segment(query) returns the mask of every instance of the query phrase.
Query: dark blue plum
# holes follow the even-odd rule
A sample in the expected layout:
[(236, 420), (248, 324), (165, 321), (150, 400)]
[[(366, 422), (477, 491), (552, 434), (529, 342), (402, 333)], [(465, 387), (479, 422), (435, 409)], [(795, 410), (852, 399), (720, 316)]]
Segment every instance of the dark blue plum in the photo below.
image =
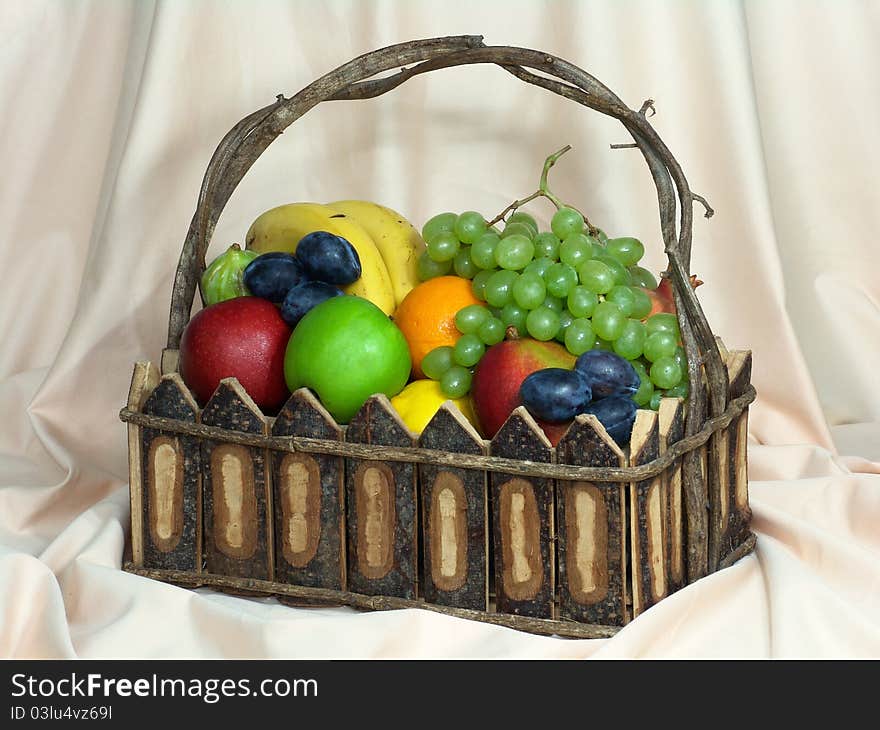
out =
[(561, 368), (545, 368), (532, 373), (523, 380), (519, 392), (522, 402), (533, 416), (550, 423), (562, 423), (572, 420), (577, 414), (581, 413), (590, 402), (592, 396), (590, 386), (583, 374), (578, 371)]
[(304, 269), (312, 279), (330, 284), (342, 286), (352, 283), (361, 277), (362, 268), (358, 253), (351, 243), (344, 238), (325, 231), (315, 231), (302, 238), (297, 245), (296, 254)]
[(633, 425), (638, 407), (631, 397), (616, 395), (594, 401), (585, 408), (583, 412), (594, 415), (602, 424), (607, 432), (619, 446), (624, 446), (629, 443)]
[(290, 326), (295, 327), (302, 317), (316, 305), (330, 298), (344, 295), (342, 291), (336, 287), (320, 281), (310, 281), (290, 289), (282, 304), (280, 312), (282, 317)]
[(595, 400), (617, 395), (630, 396), (638, 391), (641, 382), (638, 374), (629, 361), (613, 352), (596, 349), (592, 349), (579, 356), (575, 364), (575, 369), (583, 373), (590, 385)]
[(266, 299), (274, 303), (282, 302), (290, 289), (307, 281), (308, 277), (299, 261), (291, 254), (283, 252), (269, 252), (259, 256), (249, 263), (243, 272), (243, 281), (248, 290), (255, 296)]

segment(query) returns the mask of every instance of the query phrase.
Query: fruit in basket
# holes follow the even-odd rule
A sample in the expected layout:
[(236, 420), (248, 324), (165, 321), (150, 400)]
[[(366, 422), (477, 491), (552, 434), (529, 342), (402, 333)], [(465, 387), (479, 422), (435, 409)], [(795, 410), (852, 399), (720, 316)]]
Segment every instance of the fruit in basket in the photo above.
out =
[(270, 252), (258, 256), (245, 267), (243, 279), (246, 286), (253, 295), (277, 304), (282, 302), (290, 289), (307, 281), (308, 277), (300, 261), (293, 255), (283, 252)]
[(233, 243), (227, 250), (215, 258), (202, 274), (199, 284), (203, 303), (207, 306), (230, 299), (250, 294), (244, 283), (243, 277), (245, 268), (259, 255), (253, 251), (242, 250), (238, 243)]
[(258, 407), (269, 412), (281, 406), (289, 394), (284, 377), (284, 360), (291, 329), (283, 320), (276, 306), (262, 298), (247, 296), (226, 300), (206, 307), (193, 316), (183, 332), (179, 348), (181, 377), (200, 403), (207, 402), (223, 378), (236, 377)]
[(409, 429), (417, 434), (421, 433), (442, 405), (448, 400), (455, 404), (461, 412), (472, 424), (476, 423), (471, 399), (467, 396), (456, 399), (449, 399), (442, 391), (438, 382), (433, 380), (423, 379), (411, 382), (399, 393), (391, 399), (391, 403)]
[(423, 358), (435, 348), (443, 346), (455, 347), (461, 335), (455, 324), (455, 317), (458, 311), (469, 305), (479, 305), (480, 301), (473, 295), (469, 281), (455, 276), (443, 276), (433, 278), (419, 284), (403, 300), (395, 312), (393, 319), (405, 337), (411, 354), (413, 374), (416, 379), (424, 377), (421, 365)]
[(333, 285), (318, 281), (309, 281), (290, 289), (281, 305), (281, 316), (291, 327), (295, 327), (305, 314), (318, 304), (330, 298), (345, 295), (342, 291)]
[(360, 297), (349, 295), (329, 298), (315, 306), (300, 320), (289, 340), (284, 358), (284, 373), (287, 385), (291, 391), (304, 386), (312, 389), (337, 422), (346, 424), (372, 394), (381, 393), (391, 397), (403, 390), (410, 374), (411, 362), (407, 341), (396, 325), (373, 303)]
[(404, 298), (420, 281), (418, 274), (418, 258), (425, 250), (425, 243), (418, 231), (404, 216), (388, 207), (370, 201), (358, 200), (342, 200), (326, 204), (328, 207), (351, 218), (367, 231), (380, 253), (389, 273), (396, 303), (400, 304)]
[(299, 241), (296, 251), (296, 257), (305, 272), (312, 280), (334, 285), (348, 285), (360, 278), (362, 271), (360, 260), (356, 250), (346, 239), (325, 231), (316, 231), (308, 234)]
[(326, 206), (314, 203), (293, 203), (276, 207), (264, 212), (251, 224), (246, 236), (247, 248), (262, 253), (273, 251), (295, 253), (298, 243), (307, 235), (316, 231), (325, 231), (344, 238), (356, 249), (362, 268), (361, 278), (343, 288), (345, 292), (370, 300), (388, 316), (393, 312), (396, 304), (391, 278), (387, 267), (378, 249), (369, 234), (353, 219)]
[(546, 368), (533, 372), (524, 379), (519, 390), (521, 401), (534, 417), (550, 423), (569, 423), (577, 414), (581, 413), (592, 400), (592, 394), (588, 380), (582, 372), (576, 369), (558, 368)]
[(638, 405), (630, 397), (622, 395), (616, 395), (597, 400), (587, 406), (583, 412), (594, 416), (600, 421), (611, 438), (620, 446), (624, 446), (629, 443)]
[(591, 390), (593, 398), (599, 399), (617, 395), (631, 396), (637, 392), (640, 386), (640, 378), (634, 366), (627, 360), (612, 352), (601, 350), (590, 350), (579, 356), (575, 363), (575, 369), (583, 374)]
[[(520, 387), (527, 376), (536, 371), (546, 368), (559, 368), (572, 369), (576, 359), (561, 345), (553, 341), (543, 342), (527, 338), (507, 340), (488, 348), (474, 371), (471, 392), (476, 416), (484, 436), (491, 439), (516, 407), (523, 404), (520, 395)], [(552, 424), (538, 420), (553, 445), (557, 443), (567, 428), (567, 424)]]

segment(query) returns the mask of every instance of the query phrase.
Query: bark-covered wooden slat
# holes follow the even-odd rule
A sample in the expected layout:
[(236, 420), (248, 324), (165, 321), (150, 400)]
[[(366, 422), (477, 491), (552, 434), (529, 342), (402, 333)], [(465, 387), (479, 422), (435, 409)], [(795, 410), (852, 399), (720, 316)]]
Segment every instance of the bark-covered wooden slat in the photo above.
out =
[[(200, 452), (198, 438), (145, 427), (141, 431), (142, 512), (144, 519), (143, 561), (145, 566), (163, 569), (202, 571), (202, 520)], [(178, 374), (173, 373), (163, 377), (143, 403), (142, 413), (195, 423), (199, 415), (197, 403)]]
[[(263, 449), (207, 439), (201, 442), (202, 460), (206, 570), (212, 573), (272, 580), (274, 575), (271, 524), (271, 493), (267, 469), (268, 453)], [(268, 423), (258, 407), (234, 377), (222, 380), (201, 414), (201, 422), (235, 431), (268, 434)]]
[[(732, 486), (729, 517), (722, 545), (722, 561), (749, 538), (752, 512), (749, 505), (747, 448), (748, 444), (748, 407), (727, 427), (728, 434), (730, 482)], [(728, 371), (730, 386), (730, 399), (739, 398), (750, 385), (752, 364), (752, 351), (733, 351), (728, 362)]]
[[(555, 537), (554, 512), (554, 480), (495, 473), (491, 477), (496, 607), (499, 612), (553, 619), (555, 584), (555, 558), (553, 544)], [(552, 464), (555, 457), (554, 450), (541, 429), (524, 407), (520, 406), (511, 415), (492, 440), (489, 451), (494, 455)]]
[[(142, 566), (144, 562), (144, 526), (143, 489), (142, 428), (134, 424), (128, 424), (129, 485), (130, 491), (131, 551), (132, 561), (135, 565)], [(160, 374), (154, 363), (144, 361), (135, 363), (126, 406), (131, 409), (139, 412), (148, 396), (155, 388), (160, 380)]]
[[(668, 512), (667, 561), (670, 593), (678, 590), (687, 584), (685, 545), (685, 514), (682, 487), (682, 463), (680, 458), (663, 473), (664, 494)], [(682, 438), (684, 431), (684, 408), (681, 400), (673, 398), (662, 398), (658, 412), (659, 422), (660, 452), (664, 453), (667, 449)]]
[[(275, 579), (279, 582), (308, 586), (346, 590), (345, 513), (344, 466), (342, 457), (332, 455), (270, 451), (273, 490), (275, 550)], [(276, 436), (302, 436), (341, 441), (345, 433), (310, 390), (303, 388), (293, 393), (274, 421), (271, 433)]]
[[(632, 570), (633, 619), (668, 594), (668, 582), (665, 539), (666, 535), (662, 475), (630, 484), (630, 525)], [(657, 412), (640, 409), (637, 413), (630, 442), (630, 464), (646, 463), (659, 455), (659, 421)]]
[[(706, 477), (707, 446), (703, 445), (684, 454), (682, 458), (682, 485), (685, 513), (687, 582), (692, 583), (708, 574), (708, 487)], [(694, 414), (686, 408), (685, 419), (686, 433), (700, 431), (707, 417), (706, 381), (702, 379), (691, 383), (691, 398), (696, 388), (700, 388), (702, 393), (701, 403), (703, 408)]]
[[(351, 591), (365, 594), (415, 598), (417, 594), (418, 568), (418, 508), (416, 464), (400, 462), (384, 462), (346, 458), (345, 463), (345, 478), (348, 545), (348, 583)], [(346, 429), (346, 441), (395, 446), (414, 446), (414, 436), (400, 419), (385, 395), (377, 395), (370, 398), (351, 420)]]
[[(486, 472), (482, 470), (444, 467), (421, 463), (418, 468), (421, 492), (424, 578), (423, 598), (430, 603), (488, 611), (489, 591), (488, 558), (488, 501)], [(487, 454), (488, 446), (454, 404), (445, 403), (422, 431), (419, 442), (421, 447), (431, 449), (450, 449), (465, 454)]]
[[(558, 557), (558, 591), (560, 618), (595, 624), (622, 625), (627, 621), (627, 602), (626, 483), (578, 482), (558, 481), (556, 486), (557, 543)], [(594, 415), (580, 415), (556, 445), (557, 462), (583, 466), (627, 466), (627, 458)]]

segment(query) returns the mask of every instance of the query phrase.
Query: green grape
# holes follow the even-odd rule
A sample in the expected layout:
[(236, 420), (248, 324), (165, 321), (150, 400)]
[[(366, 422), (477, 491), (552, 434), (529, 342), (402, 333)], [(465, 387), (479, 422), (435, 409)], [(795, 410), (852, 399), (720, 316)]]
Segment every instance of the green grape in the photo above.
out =
[(544, 274), (547, 290), (552, 295), (558, 297), (567, 297), (569, 293), (578, 283), (578, 275), (576, 270), (570, 265), (566, 263), (558, 262), (551, 265)]
[(689, 393), (689, 382), (687, 377), (683, 376), (679, 383), (666, 391), (666, 397), (687, 399)]
[(665, 397), (663, 392), (659, 390), (655, 390), (650, 399), (649, 404), (650, 409), (655, 410), (655, 411), (659, 410), (661, 399)]
[(603, 246), (606, 245), (609, 239), (607, 235), (603, 229), (597, 227), (595, 237)]
[(558, 341), (564, 343), (565, 339), (565, 332), (570, 325), (574, 318), (569, 311), (564, 309), (560, 314), (560, 320), (559, 329), (554, 338)]
[(674, 354), (674, 357), (679, 364), (683, 372), (687, 374), (687, 361), (686, 352), (682, 346), (678, 346)]
[(560, 313), (546, 306), (542, 306), (528, 313), (526, 320), (526, 328), (530, 336), (537, 340), (544, 341), (548, 341), (554, 338), (559, 328), (560, 322)]
[[(613, 353), (613, 343), (606, 340), (600, 337), (597, 337), (594, 349), (599, 349), (608, 351)], [(595, 332), (595, 326), (594, 329)]]
[(477, 334), (463, 334), (456, 343), (453, 349), (453, 359), (456, 364), (465, 367), (473, 367), (482, 357), (485, 351), (485, 345)]
[(673, 335), (678, 339), (680, 337), (679, 326), (676, 315), (669, 313), (660, 312), (655, 314), (648, 318), (646, 322), (647, 330), (649, 335), (661, 331), (666, 331)]
[(476, 334), (486, 346), (491, 346), (500, 342), (505, 338), (506, 330), (504, 323), (500, 318), (494, 316), (489, 318), (481, 324)]
[(497, 264), (495, 260), (495, 249), (501, 237), (496, 233), (488, 231), (479, 238), (471, 247), (470, 251), (472, 260), (477, 267), (481, 269), (494, 269)]
[(548, 294), (541, 306), (547, 307), (559, 313), (561, 313), (564, 308), (564, 302), (562, 298), (558, 297)]
[(596, 341), (596, 337), (590, 320), (585, 318), (575, 318), (566, 329), (564, 342), (567, 350), (573, 355), (578, 356), (593, 348)]
[(513, 222), (506, 225), (501, 235), (502, 239), (514, 235), (522, 235), (530, 240), (534, 239), (536, 232), (532, 227), (524, 223)]
[(634, 297), (634, 301), (631, 316), (638, 319), (643, 319), (648, 316), (653, 306), (652, 300), (644, 290), (638, 286), (634, 286), (630, 288)]
[(467, 279), (472, 279), (480, 269), (475, 264), (472, 259), (470, 251), (471, 246), (463, 246), (453, 260), (453, 268), (457, 276)]
[(560, 242), (552, 232), (541, 232), (534, 237), (535, 253), (535, 257), (546, 257), (551, 260), (557, 259)]
[[(674, 356), (677, 345), (677, 337), (666, 331), (659, 331), (652, 334), (649, 334), (645, 341), (644, 348), (645, 359), (653, 363), (662, 358), (669, 358), (674, 360)], [(681, 369), (677, 362), (676, 365)]]
[(482, 305), (475, 304), (466, 306), (458, 311), (455, 316), (454, 320), (456, 328), (463, 334), (474, 334), (478, 329), (491, 315), (488, 309)]
[(559, 247), (559, 260), (575, 269), (582, 263), (592, 257), (592, 249), (589, 237), (581, 233), (574, 233), (565, 238)]
[(672, 356), (665, 356), (654, 360), (649, 372), (651, 380), (657, 388), (665, 389), (674, 387), (680, 382), (683, 376), (682, 369)]
[(521, 336), (526, 334), (526, 320), (528, 311), (511, 302), (506, 305), (501, 309), (500, 318), (503, 323), (506, 327), (515, 327)]
[(614, 302), (627, 317), (632, 316), (636, 297), (630, 287), (626, 286), (616, 285), (606, 294), (606, 301)]
[(500, 240), (495, 249), (495, 259), (501, 268), (513, 271), (521, 270), (532, 260), (535, 250), (533, 242), (524, 235), (516, 234)]
[(507, 220), (507, 225), (515, 223), (522, 223), (529, 226), (533, 232), (531, 238), (533, 238), (538, 235), (538, 225), (535, 219), (529, 214), (523, 211), (517, 211), (511, 214)]
[(642, 354), (646, 337), (645, 325), (641, 321), (633, 319), (628, 319), (619, 337), (614, 341), (613, 346), (614, 351), (619, 355), (630, 361), (634, 360)]
[(578, 272), (580, 283), (595, 294), (605, 294), (611, 290), (615, 284), (614, 275), (609, 266), (601, 261), (595, 260), (587, 260), (579, 267)]
[(513, 286), (512, 292), (513, 298), (517, 305), (524, 309), (529, 310), (535, 309), (542, 304), (547, 294), (547, 287), (542, 277), (534, 273), (527, 273), (523, 272), (516, 281)]
[(466, 211), (458, 216), (454, 228), (454, 233), (462, 243), (471, 245), (477, 241), (487, 230), (487, 223), (481, 214), (475, 211)]
[(598, 296), (582, 285), (577, 285), (571, 289), (567, 298), (567, 306), (574, 316), (578, 318), (587, 317), (591, 316), (598, 302)]
[(641, 407), (649, 406), (652, 397), (654, 393), (654, 386), (646, 372), (644, 375), (640, 374), (640, 386), (636, 393), (631, 398)]
[(434, 261), (429, 255), (427, 251), (420, 254), (417, 263), (417, 271), (420, 281), (425, 281), (432, 278), (448, 274), (452, 267), (452, 261), (438, 262)]
[(449, 346), (440, 346), (432, 350), (423, 357), (421, 364), (422, 372), (429, 378), (435, 380), (439, 380), (442, 376), (453, 364), (453, 347)]
[(458, 215), (451, 212), (445, 212), (436, 215), (429, 219), (424, 225), (421, 232), (422, 238), (426, 241), (431, 238), (442, 232), (453, 232)]
[(569, 207), (562, 207), (555, 212), (551, 220), (551, 230), (559, 240), (563, 240), (568, 236), (575, 233), (582, 233), (584, 230), (584, 219), (581, 213)]
[(457, 365), (452, 365), (442, 376), (440, 380), (440, 386), (443, 393), (448, 397), (453, 399), (460, 398), (467, 394), (470, 389), (472, 378), (472, 374), (470, 370), (464, 367)]
[(498, 270), (494, 269), (487, 269), (481, 271), (475, 275), (472, 281), (472, 291), (476, 298), (480, 299), (482, 301), (486, 301), (485, 290), (485, 286), (488, 279)]
[(650, 290), (653, 290), (657, 288), (658, 284), (657, 280), (651, 271), (638, 265), (628, 267), (632, 278), (632, 284), (635, 286), (640, 286)]
[(534, 273), (543, 277), (546, 272), (554, 262), (551, 258), (543, 256), (535, 259), (527, 265), (523, 271), (523, 273)]
[(638, 239), (630, 237), (622, 237), (608, 240), (606, 244), (606, 248), (607, 252), (621, 263), (625, 267), (633, 266), (639, 262), (643, 256), (645, 251), (644, 246)]
[(631, 282), (631, 275), (627, 268), (622, 265), (617, 259), (605, 253), (595, 258), (607, 265), (611, 269), (614, 279), (614, 285), (629, 285)]
[(593, 328), (597, 335), (603, 339), (613, 343), (622, 333), (628, 319), (615, 304), (607, 301), (605, 302), (600, 302), (596, 307), (592, 316), (592, 322)]
[(491, 306), (500, 308), (505, 306), (512, 298), (512, 287), (518, 277), (516, 272), (502, 269), (494, 272), (486, 282), (484, 291), (486, 300)]
[(460, 249), (460, 242), (455, 233), (447, 232), (442, 232), (431, 238), (426, 241), (427, 252), (431, 259), (436, 262), (451, 262), (458, 253)]
[(601, 256), (608, 255), (604, 248), (604, 246), (596, 241), (592, 245), (592, 258), (597, 259)]

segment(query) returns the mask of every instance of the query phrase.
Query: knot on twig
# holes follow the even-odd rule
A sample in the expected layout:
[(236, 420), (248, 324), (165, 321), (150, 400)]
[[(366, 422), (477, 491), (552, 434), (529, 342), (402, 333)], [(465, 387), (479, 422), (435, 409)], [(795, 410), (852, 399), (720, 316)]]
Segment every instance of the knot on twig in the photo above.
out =
[(283, 93), (280, 93), (276, 95), (276, 103), (282, 103), (287, 100), (284, 95)]
[(693, 200), (698, 202), (703, 205), (705, 210), (704, 217), (708, 219), (712, 217), (715, 211), (709, 204), (707, 200), (702, 196), (695, 193), (691, 193)]
[(643, 103), (638, 113), (644, 117), (647, 116), (647, 112), (650, 111), (650, 116), (656, 115), (656, 110), (653, 99), (646, 99)]

